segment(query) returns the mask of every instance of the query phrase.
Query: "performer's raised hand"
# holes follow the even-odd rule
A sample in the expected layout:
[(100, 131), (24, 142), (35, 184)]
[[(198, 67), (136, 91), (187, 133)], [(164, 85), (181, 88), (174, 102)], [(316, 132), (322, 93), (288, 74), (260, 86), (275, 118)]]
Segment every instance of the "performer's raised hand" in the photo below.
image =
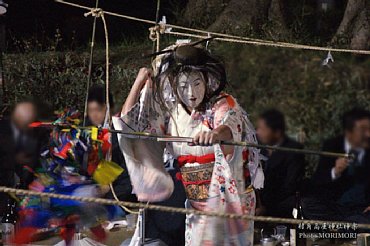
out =
[(122, 107), (121, 113), (124, 115), (133, 107), (138, 100), (140, 95), (140, 92), (144, 86), (148, 81), (150, 87), (152, 84), (151, 76), (153, 73), (151, 69), (143, 67), (139, 71), (134, 83), (126, 100)]
[(133, 88), (136, 86), (137, 87), (136, 89), (140, 88), (139, 89), (141, 90), (142, 88), (146, 83), (151, 81), (151, 77), (153, 73), (151, 69), (145, 67), (141, 67), (139, 71), (137, 76), (135, 80)]

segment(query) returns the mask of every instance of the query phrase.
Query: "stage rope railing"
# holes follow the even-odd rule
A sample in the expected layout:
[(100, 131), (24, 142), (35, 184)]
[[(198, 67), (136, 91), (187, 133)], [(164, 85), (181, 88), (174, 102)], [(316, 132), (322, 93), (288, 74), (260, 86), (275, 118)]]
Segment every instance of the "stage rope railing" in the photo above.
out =
[[(8, 193), (17, 195), (34, 196), (38, 196), (44, 198), (53, 198), (60, 199), (71, 200), (88, 203), (95, 203), (105, 205), (110, 205), (125, 206), (133, 208), (141, 208), (165, 212), (186, 214), (201, 215), (218, 217), (232, 219), (250, 220), (269, 223), (301, 224), (323, 225), (336, 224), (340, 224), (349, 223), (351, 222), (337, 221), (307, 220), (303, 220), (283, 218), (272, 217), (258, 216), (246, 215), (227, 213), (223, 213), (208, 211), (200, 211), (198, 210), (173, 207), (143, 203), (130, 202), (113, 200), (101, 198), (91, 197), (84, 197), (42, 192), (27, 190), (6, 187), (4, 186), (0, 186), (0, 192)], [(366, 229), (370, 229), (370, 224), (356, 224), (356, 228)], [(352, 221), (351, 224), (355, 224)]]
[[(177, 25), (169, 24), (165, 24), (165, 28), (171, 28), (180, 30), (185, 31), (198, 33), (198, 34), (175, 32), (169, 31), (164, 33), (174, 34), (191, 37), (203, 38), (211, 36), (216, 38), (216, 40), (229, 42), (242, 43), (257, 45), (277, 47), (298, 49), (311, 50), (323, 51), (340, 52), (370, 55), (370, 50), (347, 49), (315, 46), (300, 44), (284, 42), (267, 40), (238, 36), (227, 34), (192, 28)], [(136, 17), (120, 14), (108, 11), (104, 11), (105, 14), (134, 21), (136, 21), (157, 26), (156, 20), (154, 21)], [(55, 2), (91, 11), (95, 8), (90, 7), (82, 5), (61, 0), (55, 0)], [(204, 34), (206, 36), (199, 35), (199, 33)]]

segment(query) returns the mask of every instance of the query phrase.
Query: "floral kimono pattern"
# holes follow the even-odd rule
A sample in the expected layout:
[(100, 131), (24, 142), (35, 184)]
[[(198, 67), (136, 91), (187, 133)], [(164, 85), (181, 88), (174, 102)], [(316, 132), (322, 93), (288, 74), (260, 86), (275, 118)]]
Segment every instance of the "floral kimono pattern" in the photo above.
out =
[[(166, 143), (165, 149), (180, 161), (185, 158), (183, 165), (184, 168), (198, 167), (202, 165), (201, 161), (210, 156), (214, 157), (205, 162), (212, 165), (212, 174), (207, 184), (208, 189), (207, 200), (187, 200), (185, 207), (205, 211), (254, 215), (256, 201), (253, 189), (249, 188), (246, 192), (243, 171), (243, 152), (248, 152), (248, 165), (252, 179), (252, 183), (255, 188), (260, 188), (263, 183), (263, 175), (259, 166), (259, 152), (255, 149), (248, 149), (238, 146), (233, 147), (232, 154), (224, 155), (223, 146), (216, 144), (212, 146), (190, 146), (186, 143)], [(193, 110), (190, 115), (180, 104), (173, 107), (169, 115), (165, 115), (153, 99), (149, 86), (147, 84), (141, 92), (140, 100), (127, 114), (120, 117), (114, 117), (113, 122), (116, 129), (127, 131), (140, 131), (164, 135), (194, 137), (199, 131), (210, 131), (222, 125), (228, 126), (232, 132), (234, 141), (246, 141), (255, 142), (255, 132), (244, 112), (231, 95), (223, 94), (214, 104), (209, 106), (203, 114)], [(154, 141), (138, 139), (131, 139), (119, 135), (119, 141), (125, 157), (133, 186), (133, 190), (141, 201), (156, 201), (164, 199), (172, 193), (173, 185), (163, 167), (163, 160), (159, 159), (163, 151), (163, 146)], [(253, 221), (250, 221), (193, 215), (188, 215), (186, 219), (186, 233), (185, 237), (187, 246), (216, 245), (230, 245), (241, 246), (253, 244)], [(141, 152), (145, 150), (148, 153), (142, 154), (136, 153), (133, 149)], [(186, 189), (187, 183), (183, 182)]]

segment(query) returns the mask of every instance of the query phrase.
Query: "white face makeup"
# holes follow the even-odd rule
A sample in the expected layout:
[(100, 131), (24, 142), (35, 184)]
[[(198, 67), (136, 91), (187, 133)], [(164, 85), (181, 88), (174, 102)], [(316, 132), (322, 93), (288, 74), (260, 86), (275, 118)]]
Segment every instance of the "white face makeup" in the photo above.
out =
[(192, 109), (196, 107), (203, 101), (205, 94), (206, 89), (205, 86), (204, 79), (201, 73), (199, 72), (192, 72), (194, 73), (187, 74), (181, 73), (179, 76), (179, 81), (177, 91), (179, 98), (184, 104)]

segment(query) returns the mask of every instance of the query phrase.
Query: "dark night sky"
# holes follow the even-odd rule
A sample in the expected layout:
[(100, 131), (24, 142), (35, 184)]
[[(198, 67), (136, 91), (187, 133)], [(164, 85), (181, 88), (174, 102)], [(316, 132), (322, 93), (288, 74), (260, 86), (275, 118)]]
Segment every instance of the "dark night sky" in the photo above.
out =
[[(86, 18), (83, 15), (86, 11), (82, 9), (77, 9), (73, 7), (53, 2), (53, 0), (5, 0), (9, 5), (6, 21), (8, 37), (8, 49), (12, 47), (9, 40), (13, 37), (20, 39), (35, 37), (39, 40), (46, 38), (53, 38), (57, 27), (61, 30), (63, 37), (69, 39), (73, 31), (76, 31), (76, 36), (79, 43), (82, 44), (86, 43), (91, 35), (92, 22), (93, 18), (90, 17)], [(155, 20), (156, 4), (156, 0), (100, 0), (100, 7), (105, 10), (148, 19)], [(121, 41), (125, 37), (138, 37), (147, 34), (148, 25), (135, 22), (115, 17), (106, 17), (109, 26), (110, 38), (111, 42)], [(168, 20), (176, 21), (172, 10), (180, 8), (185, 5), (186, 0), (161, 0), (161, 7), (160, 16), (166, 15)], [(87, 6), (95, 6), (95, 0), (69, 0), (72, 2)], [(101, 22), (98, 22), (98, 33), (103, 31)], [(97, 39), (102, 38), (102, 35), (97, 35)]]

